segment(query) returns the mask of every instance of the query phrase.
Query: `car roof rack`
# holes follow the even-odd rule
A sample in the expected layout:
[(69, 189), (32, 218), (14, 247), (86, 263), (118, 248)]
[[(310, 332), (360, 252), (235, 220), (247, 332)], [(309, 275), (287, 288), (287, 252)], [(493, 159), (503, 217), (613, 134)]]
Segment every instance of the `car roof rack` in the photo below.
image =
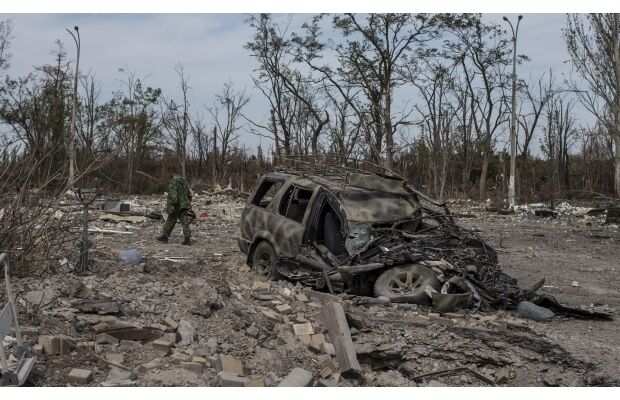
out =
[(332, 155), (280, 155), (274, 157), (274, 168), (276, 171), (312, 175), (335, 176), (345, 179), (352, 173), (357, 173), (377, 176), (382, 178), (393, 179), (404, 181), (403, 177), (389, 169), (370, 162), (349, 157), (344, 157)]

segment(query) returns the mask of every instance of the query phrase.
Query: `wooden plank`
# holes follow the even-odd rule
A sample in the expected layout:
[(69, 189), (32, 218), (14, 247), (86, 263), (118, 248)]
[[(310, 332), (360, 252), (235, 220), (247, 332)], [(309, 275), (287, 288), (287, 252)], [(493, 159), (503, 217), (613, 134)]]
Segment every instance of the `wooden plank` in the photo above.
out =
[(339, 365), (343, 377), (357, 377), (361, 372), (361, 367), (358, 361), (354, 345), (352, 341), (350, 331), (342, 305), (334, 302), (330, 302), (324, 306), (322, 312), (328, 331), (329, 337), (336, 351), (336, 359)]

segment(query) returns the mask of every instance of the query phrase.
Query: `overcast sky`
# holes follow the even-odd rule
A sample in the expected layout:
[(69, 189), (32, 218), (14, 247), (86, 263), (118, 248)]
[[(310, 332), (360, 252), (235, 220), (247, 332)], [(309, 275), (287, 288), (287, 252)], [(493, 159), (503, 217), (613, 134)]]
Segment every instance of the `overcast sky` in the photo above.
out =
[[(177, 78), (174, 71), (175, 64), (182, 63), (190, 79), (192, 107), (208, 116), (205, 107), (213, 103), (214, 95), (230, 78), (237, 89), (246, 87), (251, 98), (246, 114), (254, 120), (264, 121), (269, 113), (261, 94), (253, 89), (250, 75), (256, 64), (243, 47), (251, 37), (250, 29), (244, 22), (248, 15), (241, 14), (2, 14), (0, 19), (11, 19), (15, 28), (11, 49), (12, 57), (9, 74), (14, 77), (31, 72), (33, 67), (49, 63), (56, 38), (62, 40), (70, 58), (75, 58), (75, 47), (66, 29), (78, 24), (80, 28), (82, 47), (80, 70), (94, 72), (103, 85), (103, 98), (107, 99), (112, 91), (119, 88), (122, 75), (117, 69), (125, 66), (130, 70), (135, 70), (138, 76), (149, 76), (146, 84), (162, 88), (165, 95), (175, 97)], [(556, 77), (561, 81), (561, 74), (569, 72), (568, 56), (561, 32), (565, 22), (565, 14), (525, 14), (519, 32), (518, 53), (530, 56), (532, 61), (518, 67), (519, 77), (538, 75), (552, 68)], [(242, 143), (255, 147), (260, 139), (247, 132), (242, 137)], [(309, 16), (295, 13), (291, 26), (296, 27)], [(502, 23), (500, 14), (485, 14), (486, 19)], [(581, 118), (585, 123), (589, 118), (581, 111)], [(508, 15), (515, 22), (517, 15)]]

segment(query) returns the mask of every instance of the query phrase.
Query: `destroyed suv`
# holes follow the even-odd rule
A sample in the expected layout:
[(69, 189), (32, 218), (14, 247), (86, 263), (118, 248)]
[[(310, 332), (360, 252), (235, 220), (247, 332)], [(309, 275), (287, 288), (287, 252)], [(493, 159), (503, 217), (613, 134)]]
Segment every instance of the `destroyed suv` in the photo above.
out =
[(544, 279), (529, 290), (519, 289), (516, 280), (503, 273), (498, 265), (496, 252), (473, 232), (457, 225), (445, 204), (437, 202), (414, 189), (401, 177), (344, 168), (328, 168), (322, 166), (311, 171), (290, 169), (263, 175), (248, 199), (241, 218), (239, 247), (247, 256), (246, 262), (256, 273), (274, 279), (283, 278), (319, 289), (367, 297), (374, 296), (384, 301), (433, 305), (439, 312), (461, 308), (515, 308), (519, 301), (532, 299), (535, 291), (542, 286)]

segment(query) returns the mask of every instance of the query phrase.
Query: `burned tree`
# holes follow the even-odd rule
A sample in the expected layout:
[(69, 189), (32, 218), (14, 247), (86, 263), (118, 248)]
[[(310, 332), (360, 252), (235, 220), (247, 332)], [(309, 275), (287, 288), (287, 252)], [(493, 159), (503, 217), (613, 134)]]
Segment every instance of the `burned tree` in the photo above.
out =
[(620, 14), (613, 14), (589, 14), (585, 17), (575, 14), (568, 16), (564, 34), (573, 65), (578, 74), (587, 86), (586, 90), (581, 90), (575, 83), (574, 87), (582, 103), (597, 119), (605, 128), (615, 147), (615, 185), (616, 195), (620, 197)]
[(291, 122), (298, 124), (293, 128), (299, 128), (299, 122), (303, 123), (304, 128), (310, 129), (310, 144), (314, 155), (319, 153), (319, 139), (323, 130), (329, 122), (329, 116), (325, 104), (319, 101), (309, 88), (314, 82), (313, 76), (305, 76), (293, 67), (294, 60), (293, 53), (294, 49), (292, 40), (287, 35), (287, 26), (283, 27), (273, 21), (270, 15), (262, 13), (259, 17), (253, 16), (249, 18), (248, 23), (255, 31), (253, 39), (244, 46), (258, 62), (257, 76), (253, 78), (256, 85), (263, 93), (271, 104), (271, 127), (261, 126), (271, 132), (276, 142), (276, 148), (279, 152), (280, 137), (277, 132), (282, 129), (285, 154), (290, 154), (292, 137)]
[[(224, 179), (223, 170), (232, 147), (237, 140), (242, 126), (242, 112), (249, 100), (245, 93), (245, 89), (236, 92), (231, 81), (225, 83), (220, 93), (216, 95), (216, 98), (212, 107), (208, 109), (214, 124), (214, 137), (218, 136), (220, 144), (220, 153), (219, 168), (217, 168), (217, 176)], [(214, 150), (217, 144), (214, 141)]]
[(180, 166), (181, 174), (185, 179), (187, 175), (186, 167), (187, 159), (187, 145), (191, 130), (190, 106), (188, 97), (188, 93), (190, 89), (189, 82), (189, 78), (185, 75), (183, 65), (177, 64), (175, 68), (179, 81), (179, 87), (181, 94), (181, 99), (177, 101), (171, 99), (167, 99), (162, 95), (163, 104), (165, 108), (162, 112), (162, 127), (165, 132), (171, 147), (173, 148)]
[(501, 131), (500, 127), (507, 122), (507, 105), (505, 101), (505, 90), (507, 86), (507, 77), (505, 70), (510, 53), (509, 42), (504, 36), (504, 31), (496, 24), (484, 24), (481, 20), (479, 15), (467, 15), (468, 23), (456, 25), (451, 29), (458, 41), (454, 49), (461, 55), (462, 65), (468, 74), (476, 74), (476, 79), (468, 80), (469, 91), (475, 99), (474, 105), (476, 114), (473, 119), (482, 155), (482, 164), (479, 183), (479, 198), (484, 199), (486, 195), (489, 162), (498, 135)]

